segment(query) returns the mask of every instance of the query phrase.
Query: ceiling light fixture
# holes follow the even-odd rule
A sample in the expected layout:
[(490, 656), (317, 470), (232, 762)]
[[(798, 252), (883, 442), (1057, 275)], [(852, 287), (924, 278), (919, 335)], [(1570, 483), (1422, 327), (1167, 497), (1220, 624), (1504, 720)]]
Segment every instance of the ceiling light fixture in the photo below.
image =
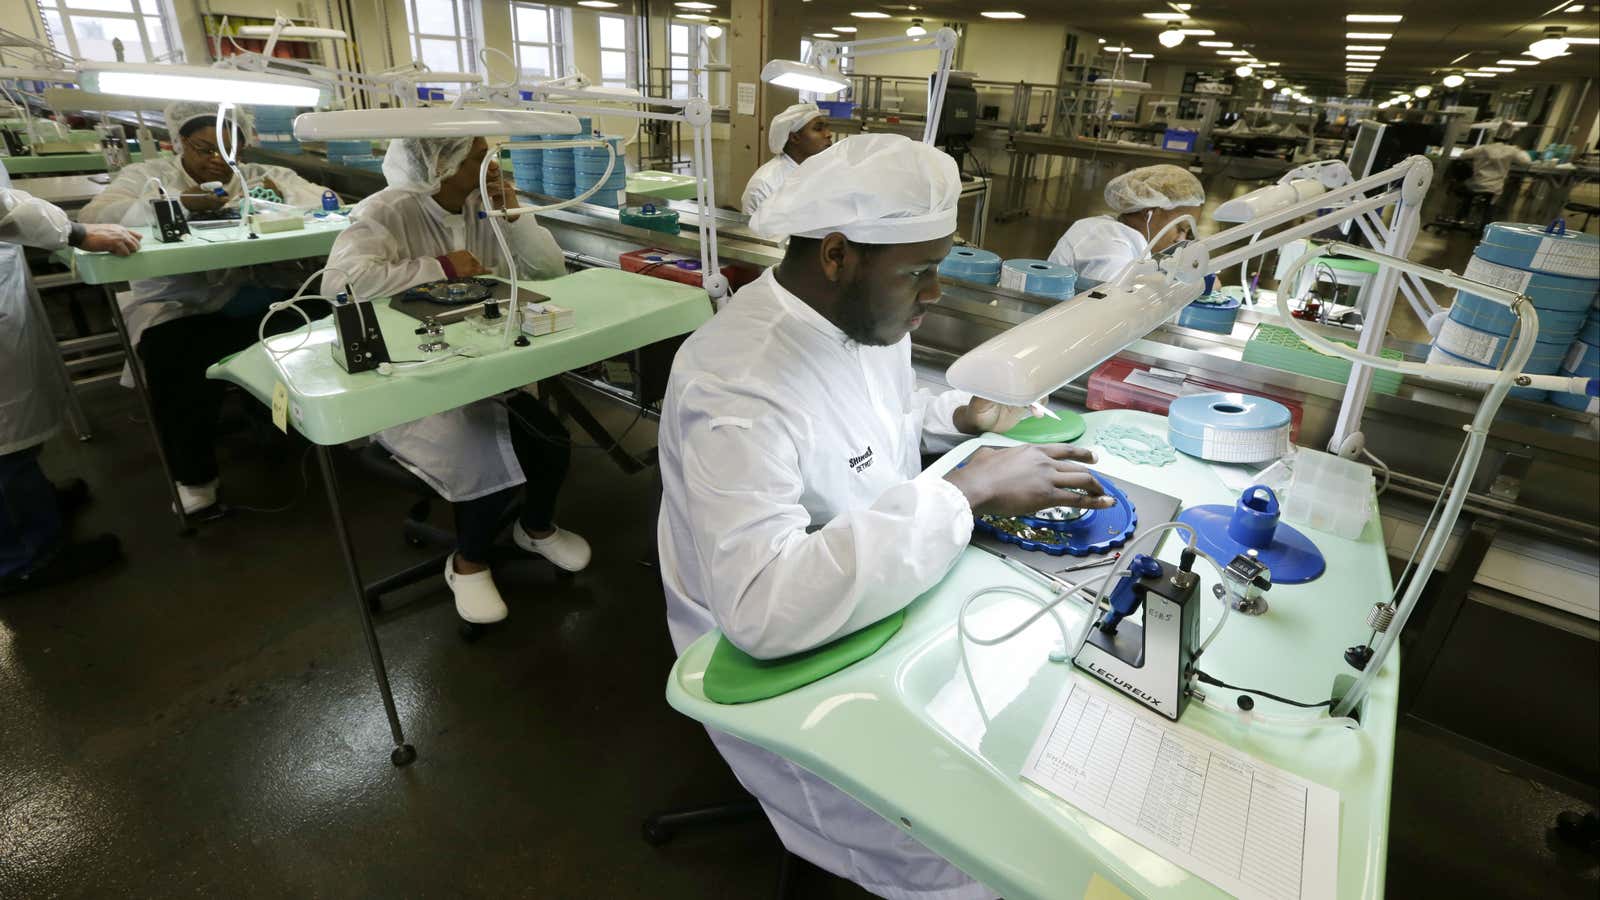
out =
[(1347, 54), (1347, 60), (1366, 61), (1376, 61), (1381, 59), (1381, 56), (1368, 54)]
[(1509, 66), (1534, 66), (1539, 64), (1538, 60), (1501, 59), (1496, 61), (1496, 65)]
[(578, 5), (584, 7), (606, 9), (616, 8), (619, 4), (610, 0), (579, 0)]
[(1527, 53), (1541, 60), (1554, 58), (1567, 52), (1568, 42), (1564, 36), (1566, 29), (1559, 27), (1546, 28), (1543, 38), (1530, 44)]
[(1351, 51), (1360, 52), (1374, 52), (1381, 53), (1386, 50), (1386, 45), (1360, 45), (1350, 44), (1346, 46), (1347, 52)]
[(693, 10), (710, 11), (716, 8), (714, 4), (702, 2), (698, 0), (690, 0), (690, 2), (677, 2), (674, 5), (680, 8)]
[(725, 32), (722, 26), (714, 22), (704, 27), (703, 31), (706, 37), (713, 40), (721, 38)]
[(1509, 73), (1517, 71), (1516, 69), (1509, 67), (1489, 67), (1480, 67), (1478, 71), (1500, 73)]
[(1424, 99), (1431, 95), (1432, 91), (1432, 87), (1425, 85), (1416, 87), (1414, 94), (1418, 99)]
[(1388, 40), (1393, 37), (1393, 33), (1363, 32), (1346, 32), (1346, 38), (1352, 40)]
[(849, 13), (854, 17), (865, 19), (887, 19), (892, 17), (889, 14), (876, 11), (857, 11)]
[(1248, 52), (1241, 50), (1233, 50), (1220, 50), (1216, 51), (1217, 55), (1228, 57), (1246, 56)]
[(696, 21), (709, 21), (709, 17), (703, 14), (697, 13), (683, 13), (675, 16), (675, 18)]
[(1453, 88), (1458, 87), (1465, 82), (1465, 78), (1458, 74), (1452, 74), (1444, 77), (1442, 80), (1443, 85), (1448, 88)]
[(1185, 36), (1183, 32), (1175, 27), (1169, 27), (1158, 35), (1158, 41), (1162, 46), (1170, 48), (1175, 47), (1183, 43)]
[(1197, 46), (1212, 48), (1230, 48), (1233, 46), (1232, 42), (1224, 41), (1199, 41)]
[(826, 95), (835, 94), (850, 86), (849, 80), (834, 72), (825, 71), (816, 65), (791, 60), (775, 59), (766, 63), (759, 75), (762, 81), (776, 86)]
[(1246, 78), (1250, 76), (1253, 70), (1248, 66), (1240, 66), (1235, 69), (1234, 74), (1241, 78)]
[(1102, 49), (1108, 52), (1115, 53), (1126, 53), (1131, 52), (1133, 48), (1125, 46), (1108, 46)]
[(986, 18), (1002, 20), (1018, 20), (1026, 18), (1023, 13), (1012, 11), (984, 11), (979, 14)]
[(1158, 12), (1154, 13), (1146, 13), (1142, 14), (1142, 18), (1161, 21), (1181, 21), (1188, 18), (1187, 14), (1179, 12)]
[(1568, 44), (1595, 45), (1600, 44), (1600, 37), (1566, 37), (1565, 39)]
[(1154, 59), (1154, 54), (1150, 53), (1133, 53), (1129, 54), (1129, 59)]
[(836, 39), (840, 37), (839, 34), (832, 32), (819, 32), (813, 34), (813, 37), (828, 39)]
[(912, 24), (906, 28), (905, 33), (908, 37), (917, 38), (927, 35), (927, 31), (923, 24), (923, 19), (913, 19)]
[(856, 33), (859, 29), (855, 26), (831, 26), (829, 30), (841, 33)]
[(1262, 80), (1261, 85), (1263, 89), (1270, 91), (1276, 87), (1276, 81), (1270, 78)]
[(1496, 73), (1476, 71), (1471, 71), (1464, 73), (1471, 78), (1493, 78), (1497, 77)]
[(1293, 94), (1293, 89), (1286, 86), (1278, 90), (1279, 96), (1288, 96)]
[(1348, 23), (1397, 23), (1403, 20), (1403, 15), (1395, 14), (1351, 14), (1344, 17)]
[(1211, 29), (1199, 29), (1186, 28), (1178, 30), (1183, 34), (1188, 36), (1205, 37), (1215, 36), (1216, 32)]

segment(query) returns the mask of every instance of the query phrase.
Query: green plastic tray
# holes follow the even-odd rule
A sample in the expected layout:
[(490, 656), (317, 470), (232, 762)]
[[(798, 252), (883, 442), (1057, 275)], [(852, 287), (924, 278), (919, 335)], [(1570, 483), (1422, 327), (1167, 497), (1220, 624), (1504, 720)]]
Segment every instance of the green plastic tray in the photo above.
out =
[(871, 625), (815, 649), (774, 660), (758, 660), (736, 647), (722, 635), (704, 672), (703, 691), (708, 699), (721, 704), (746, 703), (778, 696), (826, 677), (870, 656), (883, 646), (902, 626), (906, 612), (902, 609)]
[(1004, 435), (1010, 438), (1028, 443), (1051, 443), (1070, 442), (1082, 436), (1086, 429), (1085, 422), (1081, 416), (1071, 411), (1058, 411), (1059, 420), (1048, 417), (1035, 416), (1024, 419)]
[[(1341, 383), (1348, 382), (1351, 364), (1348, 360), (1326, 355), (1311, 348), (1287, 327), (1262, 323), (1246, 343), (1242, 357), (1245, 362)], [(1375, 371), (1372, 378), (1372, 391), (1392, 395), (1398, 391), (1403, 377), (1398, 373)], [(1380, 354), (1387, 359), (1402, 360), (1402, 354), (1396, 350), (1384, 349)], [(1355, 347), (1355, 342), (1336, 340), (1345, 346)]]

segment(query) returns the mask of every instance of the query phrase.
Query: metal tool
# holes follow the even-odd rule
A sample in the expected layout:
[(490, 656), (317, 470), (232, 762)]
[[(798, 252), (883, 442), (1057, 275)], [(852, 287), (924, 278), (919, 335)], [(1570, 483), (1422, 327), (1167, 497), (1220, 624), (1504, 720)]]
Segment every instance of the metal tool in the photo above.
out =
[(1060, 575), (1110, 565), (1120, 559), (1121, 553), (1117, 552), (1112, 554), (1105, 558), (1075, 564), (1056, 571), (1055, 574)]
[(444, 338), (444, 325), (433, 318), (426, 318), (413, 332), (424, 339), (418, 346), (419, 351), (426, 353), (440, 352), (449, 349), (449, 344)]
[(1257, 616), (1267, 613), (1269, 606), (1263, 594), (1272, 587), (1271, 571), (1259, 558), (1257, 549), (1251, 548), (1235, 557), (1224, 570), (1224, 577), (1232, 587), (1231, 592), (1220, 583), (1213, 586), (1213, 594), (1220, 600), (1226, 600), (1231, 593), (1233, 609), (1245, 615)]
[[(1195, 554), (1186, 547), (1177, 566), (1141, 553), (1136, 555), (1108, 598), (1110, 607), (1092, 626), (1087, 640), (1073, 661), (1077, 666), (1149, 708), (1176, 722), (1190, 699), (1185, 685), (1191, 674), (1199, 627), (1198, 576), (1192, 572)], [(1142, 625), (1127, 620), (1143, 607)]]

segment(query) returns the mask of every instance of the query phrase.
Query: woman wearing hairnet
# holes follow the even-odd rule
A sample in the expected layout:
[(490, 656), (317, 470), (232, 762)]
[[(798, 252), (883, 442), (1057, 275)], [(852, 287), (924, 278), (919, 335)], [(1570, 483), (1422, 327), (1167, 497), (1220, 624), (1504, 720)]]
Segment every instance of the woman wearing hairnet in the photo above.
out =
[(754, 215), (758, 207), (778, 190), (784, 180), (798, 165), (831, 145), (832, 137), (825, 115), (815, 103), (799, 103), (789, 107), (774, 117), (768, 132), (769, 147), (774, 156), (755, 171), (748, 183), (742, 198), (742, 210), (747, 216)]
[[(574, 572), (587, 566), (591, 548), (581, 536), (557, 528), (552, 520), (556, 498), (567, 468), (571, 445), (562, 424), (539, 400), (520, 391), (505, 399), (491, 398), (380, 432), (375, 438), (400, 462), (454, 505), (458, 546), (445, 565), (445, 577), (454, 594), (457, 612), (467, 622), (488, 623), (503, 620), (508, 613), (487, 565), (505, 513), (520, 486), (526, 484), (523, 510), (512, 530), (515, 543), (526, 552), (543, 556), (561, 569)], [(352, 209), (352, 225), (334, 242), (323, 293), (344, 290), (363, 298), (390, 296), (421, 283), (486, 274), (534, 280), (566, 274), (564, 255), (552, 236), (527, 213), (502, 222), (514, 260), (504, 260), (488, 220), (477, 215), (486, 205), (478, 189), (479, 168), (488, 149), (483, 138), (405, 138), (392, 141), (382, 163), (388, 186)], [(515, 195), (490, 163), (491, 208), (515, 207)]]
[(1198, 178), (1183, 168), (1166, 164), (1138, 168), (1111, 179), (1104, 191), (1104, 200), (1115, 215), (1103, 215), (1078, 220), (1062, 236), (1049, 256), (1050, 262), (1074, 267), (1078, 275), (1077, 287), (1080, 292), (1116, 277), (1128, 264), (1149, 254), (1161, 252), (1188, 235), (1182, 227), (1167, 232), (1153, 247), (1149, 242), (1173, 220), (1183, 215), (1198, 216), (1205, 201), (1205, 191)]
[[(119, 298), (130, 336), (145, 370), (156, 427), (166, 451), (185, 513), (198, 513), (216, 505), (219, 481), (214, 434), (223, 385), (205, 378), (207, 366), (256, 342), (259, 319), (268, 304), (288, 294), (259, 286), (262, 272), (248, 268), (229, 268), (136, 281)], [(146, 226), (156, 224), (151, 199), (158, 196), (157, 184), (192, 213), (213, 211), (235, 205), (248, 188), (269, 187), (289, 205), (320, 210), (323, 187), (307, 181), (286, 167), (248, 163), (239, 164), (243, 185), (220, 155), (214, 104), (179, 102), (165, 108), (165, 117), (176, 153), (123, 168), (109, 186), (79, 212), (80, 222)], [(226, 185), (222, 198), (201, 186), (211, 181)], [(125, 371), (123, 385), (133, 384)], [(248, 134), (248, 120), (240, 126)]]

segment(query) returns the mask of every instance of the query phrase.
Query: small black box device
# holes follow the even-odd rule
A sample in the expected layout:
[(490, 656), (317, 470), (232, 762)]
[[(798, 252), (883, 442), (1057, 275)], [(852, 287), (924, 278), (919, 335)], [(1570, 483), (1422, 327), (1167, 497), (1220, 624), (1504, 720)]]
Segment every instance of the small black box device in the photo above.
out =
[(160, 241), (168, 243), (178, 241), (190, 233), (181, 204), (175, 199), (164, 197), (151, 200), (155, 212)]
[(346, 371), (353, 374), (375, 369), (382, 363), (388, 363), (390, 359), (375, 310), (369, 300), (351, 300), (333, 305), (333, 316), (338, 340), (329, 346), (334, 360)]

